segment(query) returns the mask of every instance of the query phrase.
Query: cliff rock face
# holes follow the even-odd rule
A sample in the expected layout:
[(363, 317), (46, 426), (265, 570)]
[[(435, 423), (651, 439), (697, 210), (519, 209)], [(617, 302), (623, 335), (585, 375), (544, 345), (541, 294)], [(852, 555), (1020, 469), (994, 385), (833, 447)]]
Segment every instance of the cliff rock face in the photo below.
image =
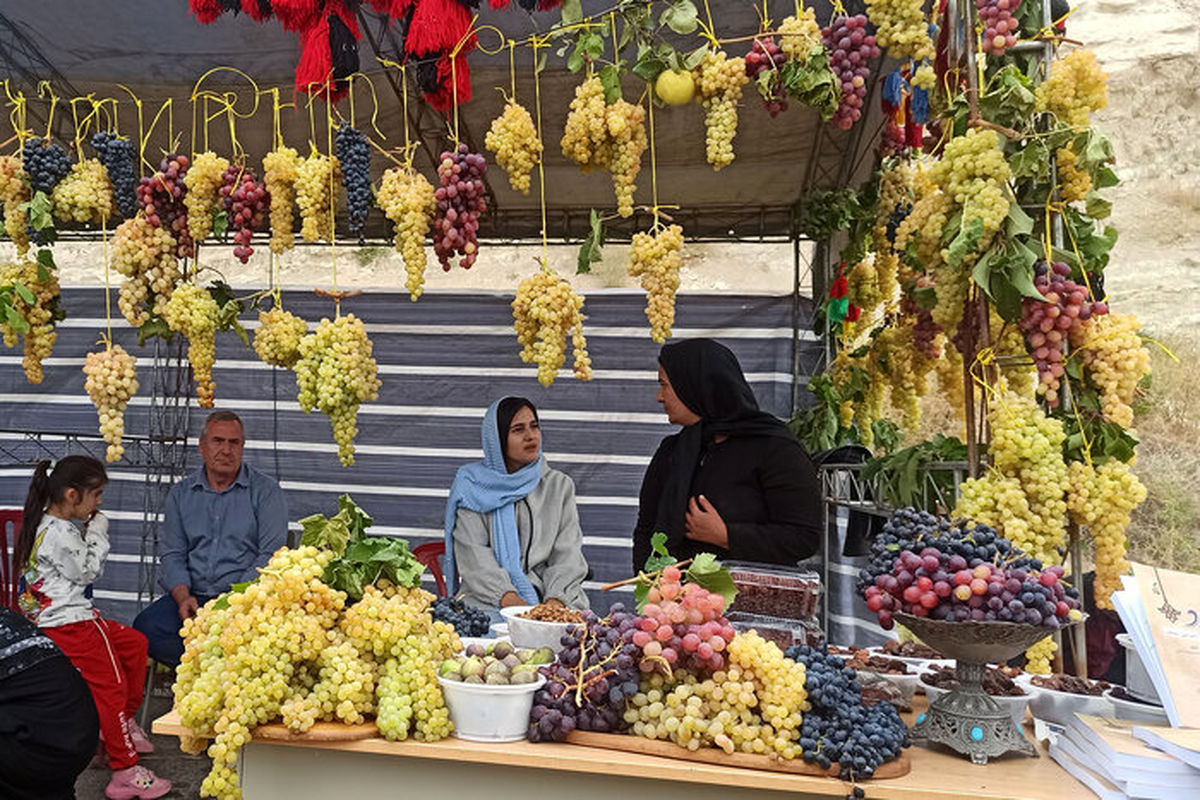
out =
[(1200, 134), (1200, 0), (1087, 0), (1068, 18), (1068, 37), (1082, 41), (1096, 53), (1109, 76), (1109, 107), (1095, 116), (1094, 124), (1113, 141), (1118, 161), (1116, 167), (1123, 184), (1107, 192), (1114, 203), (1113, 221), (1121, 233), (1108, 271), (1106, 286), (1118, 308), (1136, 312), (1151, 329), (1161, 330), (1200, 323)]

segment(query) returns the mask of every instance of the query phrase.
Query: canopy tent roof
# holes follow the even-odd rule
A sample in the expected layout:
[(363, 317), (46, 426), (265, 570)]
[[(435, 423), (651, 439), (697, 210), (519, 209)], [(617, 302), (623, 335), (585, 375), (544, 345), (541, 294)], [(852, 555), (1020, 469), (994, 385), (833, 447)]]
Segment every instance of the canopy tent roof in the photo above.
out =
[[(144, 123), (148, 125), (164, 98), (174, 97), (170, 126), (184, 151), (205, 149), (203, 127), (193, 136), (191, 96), (196, 79), (218, 66), (234, 67), (252, 76), (262, 90), (279, 86), (286, 101), (292, 98), (293, 70), (299, 53), (298, 39), (273, 20), (262, 24), (229, 13), (207, 26), (190, 17), (186, 0), (128, 0), (100, 5), (88, 0), (43, 0), (7, 5), (0, 11), (0, 73), (29, 95), (30, 127), (44, 125), (48, 103), (36, 99), (36, 80), (50, 80), (57, 94), (118, 98), (121, 133), (137, 129), (137, 109), (121, 83), (143, 100)], [(880, 126), (876, 86), (869, 100), (868, 115), (847, 134), (821, 121), (817, 112), (796, 104), (772, 120), (750, 85), (742, 100), (734, 163), (717, 173), (705, 161), (703, 111), (698, 105), (654, 109), (658, 197), (693, 238), (779, 238), (794, 234), (794, 208), (809, 189), (843, 186), (872, 165), (862, 154), (873, 145)], [(589, 208), (613, 209), (612, 183), (606, 174), (582, 175), (558, 148), (568, 104), (581, 77), (566, 71), (564, 60), (551, 53), (540, 81), (546, 184), (547, 230), (551, 239), (576, 238), (587, 232)], [(365, 35), (359, 47), (362, 70), (372, 79), (379, 107), (375, 122), (389, 148), (401, 145), (405, 139), (404, 109), (390, 81), (400, 84), (398, 71), (380, 68), (376, 54), (399, 61), (396, 31), (364, 4), (360, 13)], [(507, 47), (494, 55), (478, 50), (469, 56), (475, 98), (459, 107), (459, 137), (478, 150), (490, 122), (501, 110), (511, 80)], [(489, 171), (490, 213), (481, 220), (481, 236), (510, 239), (540, 238), (541, 212), (536, 185), (528, 196), (513, 192), (498, 167)], [(415, 164), (432, 179), (436, 154), (448, 144), (452, 121), (425, 105), (410, 79), (408, 134), (420, 141)], [(509, 38), (521, 40), (558, 22), (558, 11), (529, 15), (515, 8), (495, 12), (484, 4), (478, 24), (496, 26)], [(758, 30), (758, 6), (745, 0), (709, 0), (719, 37), (749, 36)], [(270, 145), (273, 128), (271, 100), (265, 97), (253, 117), (237, 121), (237, 136), (255, 165)], [(310, 135), (309, 113), (301, 96), (296, 110), (284, 109), (281, 120), (285, 141), (303, 152)], [(517, 97), (534, 110), (533, 54), (529, 48), (516, 48)], [(239, 91), (239, 110), (251, 106), (249, 83), (231, 71), (219, 71), (204, 80), (204, 89)], [(367, 81), (357, 80), (354, 89), (356, 125), (378, 140), (370, 125), (374, 105)], [(210, 122), (207, 133), (212, 149), (227, 155), (232, 151), (224, 117)], [(169, 142), (167, 118), (154, 129), (146, 157), (153, 162)], [(613, 224), (610, 236), (623, 237), (648, 224), (645, 211)], [(651, 204), (650, 154), (646, 154), (635, 200), (639, 204)], [(55, 134), (70, 142), (73, 132), (70, 111), (59, 105)], [(769, 7), (776, 20), (794, 11), (794, 0), (774, 0)], [(645, 85), (631, 74), (625, 80), (626, 99), (635, 100)], [(828, 2), (811, 3), (819, 21), (830, 18)], [(587, 0), (584, 13), (602, 13), (610, 3)], [(729, 44), (731, 54), (744, 54), (750, 42)], [(486, 32), (480, 36), (490, 48), (499, 37)], [(328, 144), (322, 129), (316, 143), (324, 150)], [(313, 105), (320, 126), (325, 106)], [(349, 104), (343, 99), (337, 111), (348, 116)], [(374, 153), (377, 172), (388, 165)]]

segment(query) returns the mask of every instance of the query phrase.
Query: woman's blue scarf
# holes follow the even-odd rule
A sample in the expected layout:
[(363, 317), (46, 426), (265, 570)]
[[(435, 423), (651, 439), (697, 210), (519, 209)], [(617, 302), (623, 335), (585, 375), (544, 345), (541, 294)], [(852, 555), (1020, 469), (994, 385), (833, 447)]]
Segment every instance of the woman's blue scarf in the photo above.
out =
[(537, 460), (512, 473), (507, 472), (497, 424), (498, 400), (489, 405), (481, 426), (484, 460), (460, 466), (451, 487), (444, 520), (445, 538), (444, 574), (450, 594), (457, 592), (458, 582), (454, 560), (453, 537), (458, 507), (491, 515), (491, 529), (494, 552), (499, 565), (507, 571), (518, 594), (531, 605), (539, 602), (536, 591), (523, 572), (514, 503), (535, 489), (543, 475), (545, 464), (540, 449)]

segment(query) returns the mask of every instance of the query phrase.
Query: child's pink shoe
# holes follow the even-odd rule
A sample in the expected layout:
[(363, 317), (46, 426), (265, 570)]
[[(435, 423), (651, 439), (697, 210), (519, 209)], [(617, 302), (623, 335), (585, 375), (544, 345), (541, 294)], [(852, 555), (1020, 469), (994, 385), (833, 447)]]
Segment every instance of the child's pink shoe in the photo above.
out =
[(172, 788), (171, 782), (158, 777), (150, 770), (140, 765), (136, 765), (126, 769), (114, 771), (105, 791), (105, 796), (111, 800), (154, 800), (167, 794)]
[(138, 754), (143, 754), (153, 753), (156, 749), (146, 733), (137, 723), (130, 719), (127, 724), (127, 730)]

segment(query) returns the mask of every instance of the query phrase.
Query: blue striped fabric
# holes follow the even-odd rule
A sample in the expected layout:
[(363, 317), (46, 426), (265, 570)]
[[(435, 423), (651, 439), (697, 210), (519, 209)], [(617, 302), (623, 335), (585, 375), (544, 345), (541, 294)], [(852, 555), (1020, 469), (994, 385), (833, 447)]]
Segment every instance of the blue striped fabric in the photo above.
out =
[[(215, 372), (217, 407), (236, 410), (247, 423), (247, 460), (279, 478), (287, 494), (291, 521), (336, 508), (336, 496), (346, 491), (376, 519), (375, 533), (403, 536), (414, 546), (439, 539), (445, 495), (458, 464), (481, 457), (479, 426), (487, 402), (506, 393), (529, 397), (540, 409), (548, 461), (575, 479), (587, 557), (593, 569), (592, 601), (603, 602), (594, 587), (629, 574), (629, 535), (636, 517), (636, 497), (643, 471), (660, 438), (672, 430), (654, 400), (657, 345), (648, 338), (641, 293), (614, 289), (588, 295), (586, 332), (596, 377), (589, 384), (564, 375), (548, 390), (536, 383), (534, 368), (519, 361), (507, 294), (434, 292), (413, 304), (405, 293), (375, 292), (343, 301), (343, 311), (363, 318), (372, 338), (383, 384), (378, 401), (360, 408), (357, 465), (340, 467), (326, 417), (299, 412), (292, 373), (264, 366), (230, 334), (220, 334)], [(103, 323), (101, 289), (67, 289), (62, 298), (68, 313), (41, 386), (26, 384), (17, 351), (0, 351), (0, 429), (94, 433), (97, 419), (83, 388), (83, 354), (93, 347)], [(791, 407), (793, 299), (789, 296), (688, 295), (677, 298), (676, 337), (708, 335), (722, 340), (736, 352), (763, 408), (787, 417)], [(143, 475), (138, 469), (113, 465), (104, 508), (111, 517), (112, 555), (95, 591), (99, 607), (119, 620), (129, 620), (136, 611)], [(22, 505), (29, 469), (24, 465), (0, 464), (0, 506)], [(804, 299), (800, 318), (802, 385), (820, 357), (820, 346), (808, 332), (813, 306)], [(305, 292), (288, 292), (284, 306), (312, 322), (332, 313), (332, 304)], [(146, 433), (148, 360), (141, 361), (143, 389), (126, 414), (127, 432)], [(137, 347), (135, 334), (120, 319), (115, 339), (137, 356), (150, 353)], [(192, 408), (191, 435), (198, 434), (205, 410)], [(193, 447), (187, 466), (194, 469), (200, 461)]]

